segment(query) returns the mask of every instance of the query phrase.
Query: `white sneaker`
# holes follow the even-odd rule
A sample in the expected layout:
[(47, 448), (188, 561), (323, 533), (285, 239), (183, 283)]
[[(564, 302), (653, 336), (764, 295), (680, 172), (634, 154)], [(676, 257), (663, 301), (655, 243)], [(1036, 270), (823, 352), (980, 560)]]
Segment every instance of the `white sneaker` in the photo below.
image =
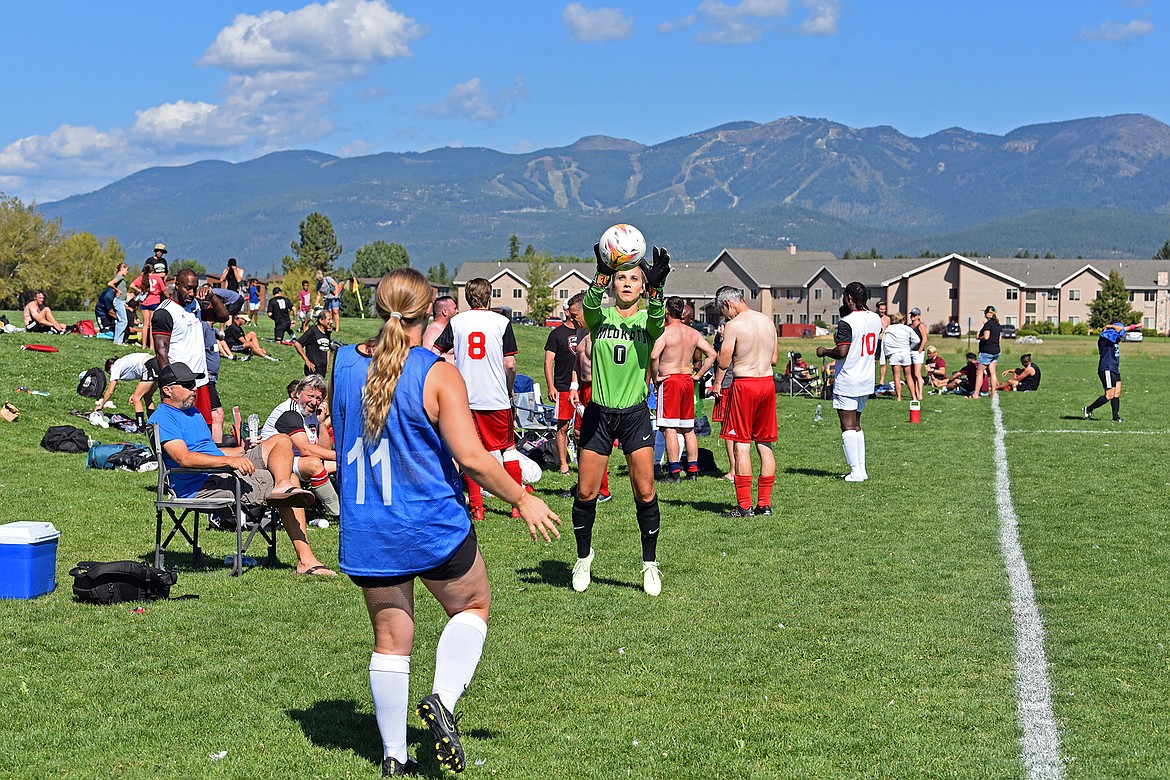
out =
[(852, 472), (843, 476), (844, 481), (849, 482), (863, 482), (868, 480), (868, 474), (863, 472), (859, 473)]
[(589, 555), (585, 558), (578, 558), (572, 569), (572, 586), (575, 591), (579, 592), (583, 592), (589, 587), (591, 580), (591, 566), (594, 556), (594, 550), (590, 548)]
[(658, 596), (661, 591), (661, 578), (658, 563), (655, 561), (643, 562), (642, 573), (643, 573), (644, 591), (651, 596)]

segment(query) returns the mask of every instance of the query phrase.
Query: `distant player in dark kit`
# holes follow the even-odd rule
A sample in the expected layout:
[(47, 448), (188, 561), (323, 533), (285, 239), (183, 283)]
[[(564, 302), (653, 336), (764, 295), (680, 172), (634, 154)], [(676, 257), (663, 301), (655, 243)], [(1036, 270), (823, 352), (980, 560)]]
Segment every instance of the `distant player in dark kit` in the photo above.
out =
[(1099, 337), (1097, 344), (1099, 354), (1098, 373), (1104, 393), (1089, 405), (1083, 408), (1084, 419), (1092, 419), (1092, 411), (1107, 403), (1111, 405), (1113, 422), (1121, 422), (1120, 412), (1121, 378), (1119, 368), (1120, 346), (1125, 330), (1125, 325), (1118, 320), (1104, 328)]
[(570, 396), (571, 390), (579, 390), (579, 382), (575, 387), (572, 378), (577, 359), (577, 352), (584, 294), (579, 293), (568, 301), (566, 317), (562, 324), (552, 329), (546, 339), (544, 362), (544, 372), (549, 403), (556, 408), (556, 444), (561, 474), (569, 473), (568, 453), (569, 431), (577, 412)]
[(373, 649), (368, 666), (374, 713), (382, 744), (382, 777), (415, 774), (419, 766), (408, 754), (407, 712), (410, 699), (410, 668), (415, 636), (415, 579), (439, 601), (449, 618), (437, 640), (432, 691), (417, 703), (416, 711), (433, 736), (439, 762), (450, 771), (461, 772), (466, 764), (454, 707), (471, 682), (484, 647), (491, 600), (489, 580), (463, 500), (456, 462), (474, 479), (519, 509), (531, 538), (557, 536), (558, 519), (541, 500), (523, 490), (469, 432), (473, 425), (467, 390), (457, 369), (420, 345), (433, 292), (425, 277), (415, 269), (400, 267), (383, 278), (375, 291), (374, 308), (384, 323), (375, 338), (339, 349), (330, 390), (338, 442), (341, 505), (340, 566), (361, 589), (373, 631)]
[(839, 320), (834, 348), (818, 347), (816, 353), (818, 357), (829, 357), (835, 359), (833, 389), (833, 406), (838, 412), (842, 434), (843, 451), (851, 471), (843, 477), (847, 482), (861, 482), (868, 479), (864, 433), (861, 426), (861, 416), (868, 398), (874, 392), (874, 364), (882, 328), (881, 316), (867, 309), (868, 291), (863, 283), (855, 281), (846, 286), (842, 297), (843, 309), (849, 312)]
[(293, 346), (305, 364), (304, 375), (317, 374), (323, 377), (327, 375), (330, 353), (332, 316), (329, 311), (323, 311), (318, 314), (316, 323), (303, 333), (293, 342)]
[(291, 305), (289, 300), (283, 295), (280, 287), (276, 287), (269, 301), (266, 313), (274, 322), (274, 342), (283, 343), (286, 332), (291, 339), (294, 334), (291, 324)]

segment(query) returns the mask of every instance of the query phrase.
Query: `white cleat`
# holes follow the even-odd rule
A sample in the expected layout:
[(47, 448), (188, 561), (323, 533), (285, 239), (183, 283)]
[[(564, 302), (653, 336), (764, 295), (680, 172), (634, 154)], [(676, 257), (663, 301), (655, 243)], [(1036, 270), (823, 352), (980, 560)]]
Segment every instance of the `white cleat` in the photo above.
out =
[(863, 482), (868, 480), (868, 474), (863, 472), (860, 473), (852, 472), (843, 476), (844, 481), (849, 482)]
[(643, 573), (644, 591), (651, 596), (658, 596), (661, 591), (661, 577), (657, 561), (650, 561), (648, 562), (643, 562), (642, 573)]
[(589, 555), (585, 558), (578, 558), (572, 569), (572, 586), (575, 591), (580, 592), (584, 592), (589, 587), (591, 580), (591, 566), (594, 556), (594, 550), (590, 548)]

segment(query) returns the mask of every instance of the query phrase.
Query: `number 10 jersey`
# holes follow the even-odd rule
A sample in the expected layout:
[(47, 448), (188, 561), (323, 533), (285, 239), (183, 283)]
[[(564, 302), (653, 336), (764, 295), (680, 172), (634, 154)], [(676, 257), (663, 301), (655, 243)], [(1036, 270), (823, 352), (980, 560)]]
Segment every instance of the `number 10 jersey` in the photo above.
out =
[(855, 397), (871, 395), (874, 391), (875, 355), (882, 326), (880, 315), (867, 310), (851, 312), (839, 321), (835, 339), (836, 345), (849, 344), (849, 349), (845, 358), (836, 362), (835, 368), (833, 392), (837, 395)]

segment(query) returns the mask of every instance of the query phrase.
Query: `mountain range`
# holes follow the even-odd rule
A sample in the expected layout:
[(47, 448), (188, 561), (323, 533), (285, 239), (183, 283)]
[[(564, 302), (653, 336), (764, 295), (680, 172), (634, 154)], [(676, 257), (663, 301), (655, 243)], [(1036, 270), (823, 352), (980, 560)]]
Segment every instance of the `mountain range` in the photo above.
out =
[(625, 139), (589, 135), (566, 147), (511, 154), (484, 148), (443, 148), (421, 153), (385, 153), (347, 159), (312, 151), (282, 151), (241, 163), (213, 161), (143, 170), (93, 192), (37, 206), (68, 228), (116, 237), (131, 257), (146, 256), (156, 240), (168, 243), (171, 258), (196, 258), (212, 269), (232, 255), (257, 272), (278, 266), (305, 215), (316, 210), (330, 216), (348, 261), (356, 248), (378, 239), (404, 244), (420, 268), (443, 261), (452, 269), (465, 261), (504, 257), (512, 233), (544, 253), (586, 256), (603, 228), (619, 220), (639, 225), (651, 243), (668, 245), (680, 260), (709, 260), (724, 246), (775, 248), (794, 243), (803, 249), (876, 250), (885, 255), (956, 251), (1003, 256), (1023, 250), (1073, 257), (1149, 257), (1170, 235), (1170, 126), (1145, 115), (1122, 115), (1026, 126), (999, 137), (955, 128), (913, 139), (887, 126), (857, 129), (824, 119), (789, 117), (766, 123), (736, 122), (649, 146)]

